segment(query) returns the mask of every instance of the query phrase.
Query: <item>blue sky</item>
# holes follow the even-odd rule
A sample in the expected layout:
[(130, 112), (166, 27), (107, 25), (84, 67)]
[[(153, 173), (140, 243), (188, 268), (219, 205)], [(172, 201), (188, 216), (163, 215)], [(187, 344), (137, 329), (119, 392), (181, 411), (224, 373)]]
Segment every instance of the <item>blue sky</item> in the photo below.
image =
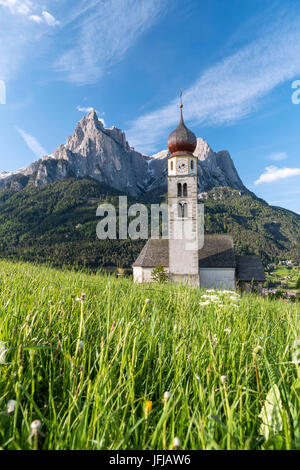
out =
[(77, 122), (88, 108), (95, 107), (107, 127), (114, 125), (126, 131), (129, 143), (146, 154), (153, 154), (165, 148), (168, 135), (177, 123), (179, 89), (183, 88), (185, 121), (198, 136), (203, 137), (215, 151), (228, 149), (245, 185), (268, 202), (300, 213), (300, 160), (299, 137), (300, 109), (300, 70), (300, 6), (298, 0), (209, 0), (60, 0), (0, 0), (0, 99), (6, 86), (6, 104), (0, 104), (0, 172), (25, 167), (44, 153), (50, 153), (71, 135)]

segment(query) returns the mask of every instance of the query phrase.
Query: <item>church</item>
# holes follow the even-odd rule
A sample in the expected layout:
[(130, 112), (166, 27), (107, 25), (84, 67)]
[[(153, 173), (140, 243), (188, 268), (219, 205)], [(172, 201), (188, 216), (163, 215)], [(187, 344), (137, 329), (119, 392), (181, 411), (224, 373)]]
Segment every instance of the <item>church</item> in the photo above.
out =
[(170, 154), (168, 161), (168, 239), (149, 239), (133, 265), (133, 277), (135, 282), (151, 282), (151, 275), (154, 268), (161, 264), (168, 275), (170, 282), (183, 282), (199, 288), (228, 289), (233, 290), (237, 288), (247, 292), (255, 288), (261, 292), (265, 276), (264, 269), (260, 258), (256, 255), (248, 256), (239, 256), (235, 254), (233, 238), (228, 234), (206, 234), (201, 237), (199, 229), (200, 220), (198, 200), (198, 194), (197, 157), (193, 154), (197, 145), (196, 135), (186, 127), (183, 118), (183, 106), (181, 102), (180, 107), (180, 120), (178, 126), (170, 135), (168, 139), (168, 146)]

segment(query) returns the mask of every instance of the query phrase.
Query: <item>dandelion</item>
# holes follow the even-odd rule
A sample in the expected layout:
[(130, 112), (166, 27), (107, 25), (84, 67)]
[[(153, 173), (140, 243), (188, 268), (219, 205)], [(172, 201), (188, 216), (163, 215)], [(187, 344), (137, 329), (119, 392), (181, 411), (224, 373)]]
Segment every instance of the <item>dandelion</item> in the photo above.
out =
[(31, 431), (33, 435), (36, 434), (38, 434), (41, 428), (41, 421), (37, 420), (34, 420), (31, 424)]
[(180, 447), (180, 441), (178, 437), (175, 437), (173, 441), (173, 446), (175, 449), (179, 449)]
[(164, 401), (163, 399), (165, 406), (171, 397), (171, 393), (168, 391), (167, 390), (164, 394)]
[(255, 347), (253, 351), (253, 354), (257, 354), (261, 349), (262, 351), (262, 347), (259, 345)]
[(40, 438), (44, 437), (44, 435), (41, 431), (41, 425), (42, 427), (41, 421), (37, 420), (34, 420), (31, 424), (31, 432), (28, 439), (30, 442), (33, 438), (33, 448), (34, 450), (38, 450), (38, 446), (39, 440)]
[(0, 364), (5, 364), (6, 360), (6, 354), (7, 350), (5, 348), (5, 343), (0, 341)]
[(16, 406), (17, 403), (16, 400), (9, 400), (7, 404), (7, 413), (10, 414), (14, 413)]
[(227, 384), (227, 376), (226, 375), (222, 375), (220, 378), (222, 384), (225, 384), (223, 385)]
[(153, 402), (151, 401), (146, 401), (145, 404), (145, 419), (148, 419), (149, 414), (151, 413), (152, 409)]
[(145, 301), (146, 303), (150, 303), (150, 299), (148, 297)]

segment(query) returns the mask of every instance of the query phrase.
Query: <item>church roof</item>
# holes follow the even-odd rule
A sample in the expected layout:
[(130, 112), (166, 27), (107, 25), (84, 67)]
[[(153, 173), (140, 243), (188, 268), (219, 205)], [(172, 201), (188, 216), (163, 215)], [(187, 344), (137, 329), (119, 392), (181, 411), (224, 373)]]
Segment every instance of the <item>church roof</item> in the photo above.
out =
[(246, 281), (251, 282), (252, 280), (260, 282), (264, 282), (266, 279), (263, 266), (260, 257), (255, 255), (249, 256), (236, 256), (237, 266), (237, 280), (242, 281)]
[(135, 267), (155, 267), (160, 264), (164, 267), (169, 267), (169, 253), (168, 249), (169, 245), (169, 239), (159, 239), (157, 240), (153, 239), (149, 239), (146, 243), (135, 262), (132, 266)]
[[(236, 267), (233, 244), (233, 240), (230, 235), (218, 234), (209, 235), (207, 234), (204, 239), (204, 246), (200, 249), (198, 254), (199, 260), (199, 267), (206, 268), (217, 267), (215, 268)], [(169, 267), (169, 241), (166, 239), (158, 239), (160, 240), (149, 239), (142, 250), (136, 261), (134, 262), (133, 267), (155, 267), (160, 264), (164, 267)]]
[(198, 253), (199, 263), (199, 268), (234, 268), (236, 265), (235, 260), (233, 240), (231, 236), (226, 234), (213, 234), (209, 235), (205, 235), (204, 240), (204, 246), (200, 249)]

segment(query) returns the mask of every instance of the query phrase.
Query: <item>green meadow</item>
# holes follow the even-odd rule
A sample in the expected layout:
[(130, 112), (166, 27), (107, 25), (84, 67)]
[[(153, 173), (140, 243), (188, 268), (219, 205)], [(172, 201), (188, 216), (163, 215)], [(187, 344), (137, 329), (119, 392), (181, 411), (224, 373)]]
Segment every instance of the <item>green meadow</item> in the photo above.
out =
[(252, 295), (239, 297), (231, 293), (208, 292), (177, 285), (134, 285), (130, 279), (71, 271), (61, 271), (41, 266), (0, 261), (0, 449), (175, 449), (300, 449), (300, 316), (299, 305), (278, 300), (270, 300)]

